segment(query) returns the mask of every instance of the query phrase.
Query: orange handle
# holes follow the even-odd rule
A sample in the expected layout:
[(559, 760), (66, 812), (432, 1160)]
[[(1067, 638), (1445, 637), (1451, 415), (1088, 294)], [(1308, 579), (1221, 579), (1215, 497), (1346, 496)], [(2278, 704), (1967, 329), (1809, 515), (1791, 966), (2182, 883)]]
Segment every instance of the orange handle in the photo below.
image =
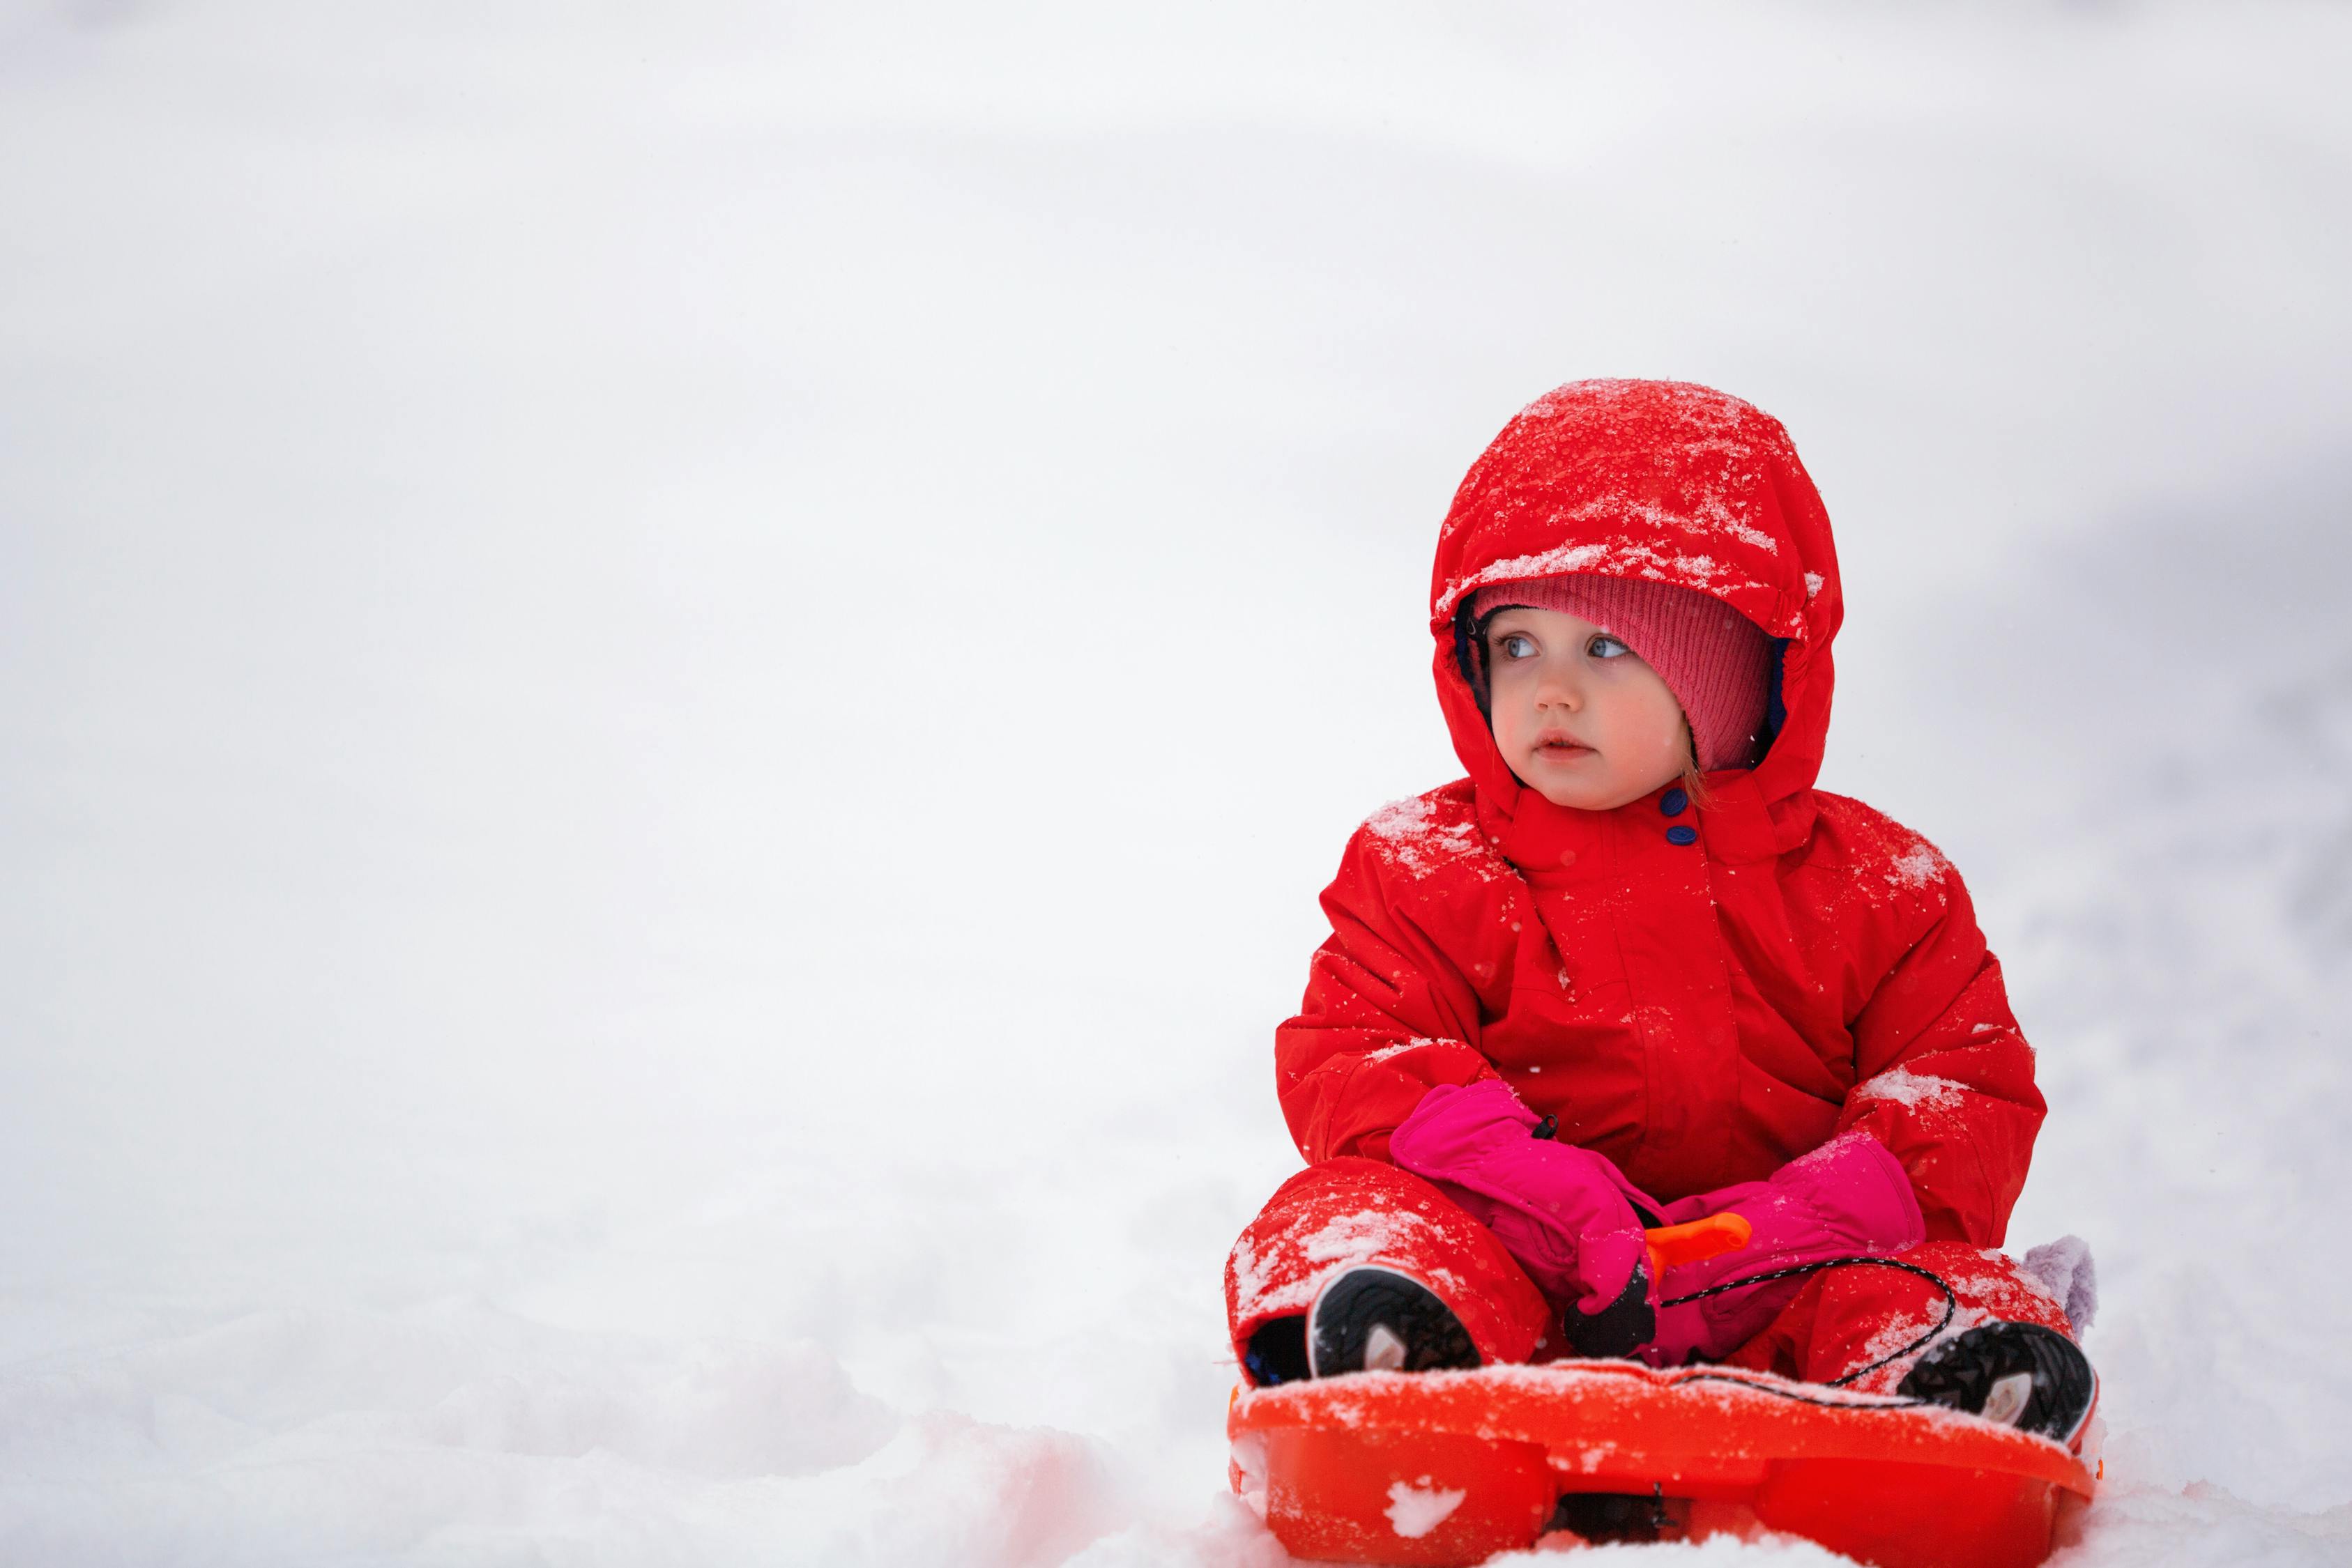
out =
[(1651, 1278), (1655, 1281), (1669, 1268), (1696, 1262), (1748, 1246), (1753, 1233), (1749, 1220), (1735, 1213), (1722, 1213), (1683, 1224), (1644, 1231)]

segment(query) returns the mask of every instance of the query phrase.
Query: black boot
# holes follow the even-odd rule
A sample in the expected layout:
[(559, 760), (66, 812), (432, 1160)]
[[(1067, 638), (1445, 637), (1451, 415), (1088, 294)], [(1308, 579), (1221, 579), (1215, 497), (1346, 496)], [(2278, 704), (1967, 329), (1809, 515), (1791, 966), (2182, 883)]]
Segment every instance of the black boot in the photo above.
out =
[(2096, 1402), (2097, 1379), (2086, 1358), (2072, 1341), (2048, 1327), (1997, 1321), (1974, 1327), (1930, 1349), (1901, 1382), (1899, 1394), (1938, 1403), (2074, 1446)]
[(1319, 1377), (1370, 1369), (1413, 1371), (1477, 1367), (1481, 1361), (1466, 1330), (1450, 1308), (1423, 1283), (1401, 1272), (1372, 1264), (1349, 1269), (1327, 1283), (1315, 1301), (1307, 1322), (1306, 1339), (1311, 1375)]

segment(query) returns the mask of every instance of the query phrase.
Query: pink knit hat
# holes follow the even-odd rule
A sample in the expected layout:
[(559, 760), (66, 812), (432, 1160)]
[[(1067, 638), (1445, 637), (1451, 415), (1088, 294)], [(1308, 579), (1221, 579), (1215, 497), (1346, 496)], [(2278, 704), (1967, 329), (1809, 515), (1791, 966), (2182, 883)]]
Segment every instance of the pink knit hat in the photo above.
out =
[(1752, 767), (1760, 753), (1776, 649), (1766, 632), (1722, 601), (1695, 590), (1655, 580), (1579, 573), (1490, 585), (1477, 591), (1470, 604), (1474, 626), (1499, 609), (1520, 606), (1572, 614), (1613, 632), (1657, 672), (1680, 704), (1691, 725), (1701, 770)]

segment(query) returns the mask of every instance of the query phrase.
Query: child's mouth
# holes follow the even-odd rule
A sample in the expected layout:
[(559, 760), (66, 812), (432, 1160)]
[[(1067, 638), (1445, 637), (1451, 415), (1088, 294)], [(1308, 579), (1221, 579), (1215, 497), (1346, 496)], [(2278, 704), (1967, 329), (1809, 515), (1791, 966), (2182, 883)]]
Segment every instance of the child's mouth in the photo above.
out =
[(1592, 752), (1594, 748), (1564, 737), (1553, 737), (1539, 742), (1536, 748), (1538, 755), (1549, 760), (1567, 761)]

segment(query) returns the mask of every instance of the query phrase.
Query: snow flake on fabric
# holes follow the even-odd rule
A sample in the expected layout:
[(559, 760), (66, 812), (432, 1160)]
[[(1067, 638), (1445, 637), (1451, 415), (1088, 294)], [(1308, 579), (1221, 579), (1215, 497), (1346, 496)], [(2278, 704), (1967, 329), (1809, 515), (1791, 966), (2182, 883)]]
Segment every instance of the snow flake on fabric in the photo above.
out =
[[(1324, 1282), (1346, 1268), (1360, 1264), (1428, 1255), (1438, 1246), (1438, 1229), (1428, 1218), (1409, 1210), (1352, 1212), (1334, 1218), (1301, 1238), (1281, 1238), (1262, 1249), (1245, 1234), (1236, 1242), (1228, 1260), (1233, 1274), (1236, 1321), (1307, 1310)], [(1444, 1269), (1423, 1270), (1439, 1290), (1460, 1289), (1463, 1283)]]
[(1449, 586), (1438, 606), (1438, 613), (1448, 613), (1466, 594), (1488, 583), (1528, 580), (1553, 576), (1588, 571), (1609, 564), (1610, 551), (1608, 545), (1589, 541), (1497, 561)]
[(1377, 837), (1392, 844), (1413, 843), (1427, 836), (1435, 813), (1432, 803), (1424, 798), (1413, 797), (1388, 803), (1365, 821), (1363, 827)]
[(1808, 601), (1818, 596), (1825, 585), (1826, 580), (1822, 573), (1809, 571), (1803, 574)]
[[(1840, 1169), (1850, 1154), (1850, 1145), (1856, 1140), (1875, 1142), (1868, 1133), (1851, 1130), (1790, 1161), (1784, 1171), (1808, 1170), (1824, 1175)], [(1793, 1200), (1785, 1194), (1776, 1196), (1769, 1201), (1777, 1207), (1790, 1206)]]
[(1856, 1085), (1851, 1094), (1856, 1100), (1888, 1102), (1914, 1111), (1926, 1109), (1958, 1110), (1965, 1103), (1967, 1087), (1956, 1082), (1895, 1067)]
[(1401, 1250), (1412, 1247), (1405, 1234), (1416, 1227), (1429, 1228), (1426, 1221), (1409, 1212), (1349, 1214), (1333, 1219), (1301, 1241), (1301, 1254), (1311, 1261), (1370, 1261), (1385, 1251)]
[(1386, 805), (1364, 821), (1362, 831), (1384, 861), (1413, 878), (1426, 877), (1451, 864), (1470, 866), (1489, 877), (1510, 874), (1508, 865), (1490, 847), (1477, 824), (1466, 781)]
[(1244, 1312), (1255, 1310), (1265, 1296), (1269, 1281), (1265, 1260), (1261, 1258), (1249, 1235), (1245, 1232), (1236, 1241), (1229, 1256), (1229, 1263), (1234, 1272), (1237, 1297)]
[(1847, 883), (1851, 889), (1874, 904), (1891, 900), (1933, 907), (1943, 903), (1943, 886), (1956, 876), (1950, 862), (1928, 839), (1858, 800), (1817, 790), (1822, 821), (1834, 827), (1852, 874)]
[[(1957, 1308), (1944, 1331), (1912, 1354), (1903, 1355), (1851, 1385), (1859, 1392), (1893, 1394), (1912, 1367), (1930, 1351), (1971, 1328), (1995, 1320), (1994, 1314), (1979, 1307), (1964, 1304)], [(1864, 1365), (1893, 1356), (1928, 1334), (1943, 1318), (1944, 1305), (1939, 1295), (1936, 1304), (1911, 1315), (1894, 1315), (1854, 1353), (1853, 1364)], [(1965, 1295), (1967, 1288), (1956, 1279), (1948, 1281)]]
[(1620, 393), (1631, 391), (1645, 392), (1659, 399), (1674, 415), (1702, 427), (1731, 423), (1754, 409), (1743, 400), (1699, 383), (1652, 382), (1627, 378), (1594, 378), (1558, 387), (1534, 400), (1523, 412), (1521, 418), (1549, 416), (1560, 409), (1580, 406), (1596, 393)]
[[(1579, 572), (1654, 580), (1716, 595), (1744, 589), (1770, 589), (1751, 576), (1736, 571), (1709, 553), (1670, 550), (1626, 538), (1614, 538), (1604, 541), (1581, 543), (1498, 560), (1449, 585), (1435, 605), (1435, 613), (1445, 616), (1468, 594), (1490, 583), (1514, 582)], [(1559, 518), (1564, 526), (1586, 526), (1625, 517), (1628, 507), (1622, 501), (1578, 508)], [(1706, 531), (1756, 535), (1766, 546), (1775, 548), (1768, 537), (1744, 524), (1718, 503), (1704, 518)], [(1643, 517), (1654, 526), (1692, 527), (1682, 518)]]
[(1897, 887), (1913, 888), (1924, 887), (1940, 882), (1949, 870), (1949, 864), (1937, 851), (1922, 840), (1895, 862), (1888, 874), (1889, 881)]
[(1367, 1063), (1382, 1061), (1405, 1053), (1434, 1046), (1460, 1046), (1464, 1042), (1423, 1037), (1417, 1037), (1396, 1044), (1377, 1048), (1365, 1053), (1361, 1060)]

